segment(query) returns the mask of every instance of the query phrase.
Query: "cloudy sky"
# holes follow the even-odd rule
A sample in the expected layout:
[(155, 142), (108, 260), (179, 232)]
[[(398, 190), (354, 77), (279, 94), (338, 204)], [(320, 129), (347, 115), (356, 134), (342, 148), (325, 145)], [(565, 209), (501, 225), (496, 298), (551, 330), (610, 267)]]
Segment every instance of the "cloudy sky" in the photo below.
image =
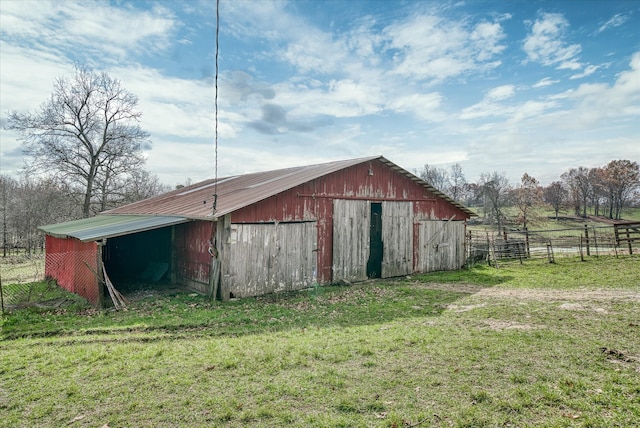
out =
[[(614, 159), (640, 160), (640, 1), (363, 1), (311, 1), (220, 0), (218, 176), (229, 175), (380, 154), (410, 171), (420, 170), (425, 163), (448, 169), (453, 162), (461, 164), (468, 181), (476, 181), (482, 172), (503, 171), (515, 185), (525, 171), (546, 185), (572, 166), (600, 167)], [(214, 97), (216, 4), (214, 0), (168, 1), (34, 1), (0, 0), (0, 120), (4, 129), (8, 110), (33, 111), (49, 97), (56, 77), (72, 75), (74, 64), (86, 64), (121, 80), (126, 89), (138, 95), (143, 127), (151, 134), (153, 145), (147, 152), (147, 168), (168, 185), (214, 177)], [(15, 175), (23, 163), (16, 133), (0, 130), (1, 173)]]

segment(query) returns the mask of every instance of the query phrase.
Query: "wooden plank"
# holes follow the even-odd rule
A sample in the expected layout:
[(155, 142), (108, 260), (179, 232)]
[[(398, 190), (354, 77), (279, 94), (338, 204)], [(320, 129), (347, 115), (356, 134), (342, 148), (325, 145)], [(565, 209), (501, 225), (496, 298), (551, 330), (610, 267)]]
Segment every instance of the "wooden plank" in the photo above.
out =
[(442, 221), (422, 220), (419, 225), (418, 270), (422, 272), (429, 272), (445, 270), (455, 270), (460, 268), (464, 263), (464, 232), (465, 230), (464, 223), (460, 221)]
[(238, 298), (299, 289), (311, 286), (317, 266), (315, 247), (317, 242), (317, 222), (301, 222), (299, 223), (238, 224), (231, 225), (230, 248), (229, 253), (230, 261), (228, 281), (231, 293)]
[(368, 279), (366, 269), (369, 251), (370, 206), (368, 201), (335, 199), (333, 206), (333, 281), (345, 280), (352, 281), (360, 281)]
[(410, 202), (402, 202), (386, 201), (382, 203), (382, 234), (383, 244), (382, 277), (393, 277), (411, 274), (413, 269), (413, 204)]

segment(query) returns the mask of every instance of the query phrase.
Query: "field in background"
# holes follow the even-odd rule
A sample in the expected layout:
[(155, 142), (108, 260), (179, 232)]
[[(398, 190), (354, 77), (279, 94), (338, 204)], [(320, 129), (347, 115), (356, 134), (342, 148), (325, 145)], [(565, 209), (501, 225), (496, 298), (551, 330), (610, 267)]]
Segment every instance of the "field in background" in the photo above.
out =
[(0, 426), (138, 426), (331, 426), (356, 427), (459, 426), (633, 426), (640, 418), (640, 273), (638, 256), (589, 258), (586, 262), (566, 257), (552, 265), (538, 260), (495, 268), (480, 265), (473, 269), (417, 276), (399, 281), (377, 281), (345, 287), (323, 287), (295, 293), (213, 304), (194, 294), (142, 294), (131, 300), (128, 311), (100, 311), (79, 305), (46, 310), (33, 308), (16, 312), (4, 318), (0, 346)]

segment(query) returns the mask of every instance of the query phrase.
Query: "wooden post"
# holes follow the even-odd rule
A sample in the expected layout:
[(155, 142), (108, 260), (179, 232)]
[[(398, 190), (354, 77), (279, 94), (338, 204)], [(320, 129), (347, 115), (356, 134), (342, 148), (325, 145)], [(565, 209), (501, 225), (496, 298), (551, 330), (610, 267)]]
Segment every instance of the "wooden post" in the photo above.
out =
[(632, 255), (633, 253), (632, 246), (632, 242), (630, 234), (630, 227), (627, 226), (626, 229), (626, 234), (628, 246), (629, 251), (629, 255)]
[(525, 227), (525, 236), (526, 250), (527, 258), (529, 258), (531, 257), (530, 252), (530, 246), (529, 237), (528, 228)]
[(584, 236), (580, 235), (579, 247), (580, 257), (581, 257), (581, 261), (584, 261), (583, 246), (583, 237)]
[(97, 285), (98, 289), (96, 307), (99, 308), (105, 308), (104, 287), (105, 281), (102, 267), (103, 265), (103, 248), (106, 243), (106, 238), (102, 241), (97, 241), (97, 250), (96, 265), (97, 271), (95, 272), (97, 281)]
[(547, 244), (547, 249), (548, 261), (551, 265), (551, 263), (555, 263), (552, 244), (550, 240), (549, 240)]
[(229, 281), (228, 281), (231, 264), (230, 258), (229, 260), (231, 240), (231, 218), (229, 213), (223, 217), (217, 219), (216, 232), (216, 240), (219, 253), (218, 258), (220, 262), (220, 284), (219, 284), (221, 300), (224, 301), (228, 301), (230, 297)]
[(590, 256), (590, 246), (588, 230), (588, 226), (586, 224), (585, 227), (585, 236), (586, 252), (587, 256)]
[(176, 284), (177, 280), (177, 272), (176, 274), (177, 266), (177, 255), (175, 250), (176, 246), (175, 239), (176, 235), (175, 226), (174, 224), (171, 228), (171, 237), (170, 270), (170, 280), (171, 284)]

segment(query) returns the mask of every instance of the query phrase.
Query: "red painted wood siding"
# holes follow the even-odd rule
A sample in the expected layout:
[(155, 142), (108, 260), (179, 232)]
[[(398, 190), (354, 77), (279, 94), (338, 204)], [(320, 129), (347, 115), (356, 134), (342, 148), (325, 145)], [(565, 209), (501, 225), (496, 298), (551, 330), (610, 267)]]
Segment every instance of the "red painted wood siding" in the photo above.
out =
[(194, 221), (188, 223), (175, 226), (175, 235), (173, 243), (173, 252), (175, 259), (175, 272), (177, 281), (186, 285), (192, 286), (202, 292), (206, 292), (208, 288), (211, 263), (211, 258), (209, 252), (210, 237), (215, 236), (215, 223), (204, 221)]
[(95, 305), (99, 304), (101, 290), (98, 280), (93, 272), (98, 272), (98, 247), (96, 242), (84, 243), (74, 238), (57, 238), (47, 235), (46, 237), (45, 276), (56, 280), (59, 286), (69, 291), (80, 295)]

